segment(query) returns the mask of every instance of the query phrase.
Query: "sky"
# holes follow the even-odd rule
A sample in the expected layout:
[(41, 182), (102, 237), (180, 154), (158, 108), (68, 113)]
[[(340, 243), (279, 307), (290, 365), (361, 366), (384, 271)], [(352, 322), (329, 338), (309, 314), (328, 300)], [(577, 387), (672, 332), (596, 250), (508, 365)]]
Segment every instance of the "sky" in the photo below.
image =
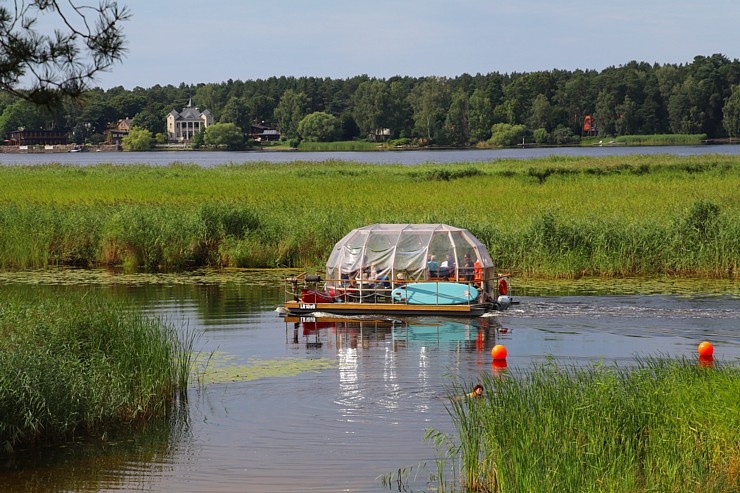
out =
[(119, 0), (119, 5), (127, 5), (133, 17), (124, 26), (128, 50), (123, 61), (99, 76), (92, 85), (106, 89), (120, 85), (127, 89), (142, 87), (263, 79), (275, 76), (310, 76), (344, 79), (364, 74), (384, 79), (394, 76), (448, 76), (552, 70), (603, 69), (635, 62), (687, 64), (697, 57), (720, 53), (732, 60), (740, 57), (740, 0), (596, 0), (588, 2), (553, 0), (270, 0)]

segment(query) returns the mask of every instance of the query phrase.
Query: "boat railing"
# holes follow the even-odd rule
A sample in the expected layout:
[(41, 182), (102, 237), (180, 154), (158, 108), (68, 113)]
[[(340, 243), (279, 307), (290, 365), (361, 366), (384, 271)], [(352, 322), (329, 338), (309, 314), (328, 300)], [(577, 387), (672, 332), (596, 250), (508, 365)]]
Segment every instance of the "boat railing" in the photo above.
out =
[[(467, 279), (461, 278), (453, 281), (447, 278), (415, 280), (411, 279), (406, 280), (366, 279), (359, 280), (355, 279), (329, 279), (323, 280), (319, 274), (311, 275), (303, 273), (296, 276), (286, 278), (285, 300), (301, 301), (306, 289), (327, 297), (333, 302), (358, 303), (387, 303), (404, 305), (409, 303), (404, 299), (394, 299), (393, 292), (396, 288), (420, 282), (437, 283), (437, 293), (439, 297), (439, 284), (444, 283), (454, 282), (474, 287), (482, 291), (480, 283)], [(480, 303), (481, 299), (467, 300), (468, 305)]]

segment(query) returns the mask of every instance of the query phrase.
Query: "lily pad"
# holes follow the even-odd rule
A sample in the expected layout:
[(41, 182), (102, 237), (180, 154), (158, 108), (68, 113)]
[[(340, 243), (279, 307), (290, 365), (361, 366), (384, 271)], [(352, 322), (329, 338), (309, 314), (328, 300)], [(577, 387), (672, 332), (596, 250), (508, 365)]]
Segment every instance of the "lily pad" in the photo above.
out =
[(245, 364), (238, 363), (236, 357), (227, 353), (218, 352), (200, 356), (196, 359), (196, 375), (199, 382), (205, 384), (225, 383), (250, 381), (258, 379), (295, 376), (307, 372), (318, 372), (336, 367), (336, 361), (328, 358), (303, 359), (293, 358), (286, 358), (266, 360), (252, 358)]

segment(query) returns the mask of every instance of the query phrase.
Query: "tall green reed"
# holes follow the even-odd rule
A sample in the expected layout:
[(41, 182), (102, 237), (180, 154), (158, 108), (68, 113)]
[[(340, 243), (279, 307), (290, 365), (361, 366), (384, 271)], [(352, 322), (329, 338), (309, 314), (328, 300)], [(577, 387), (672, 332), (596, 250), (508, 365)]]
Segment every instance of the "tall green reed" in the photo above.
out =
[[(448, 439), (455, 443), (462, 485), (465, 490), (499, 492), (540, 491), (594, 491), (676, 491), (732, 492), (740, 485), (740, 366), (718, 365), (713, 368), (700, 367), (695, 361), (648, 358), (638, 360), (635, 366), (624, 368), (596, 364), (586, 368), (559, 368), (554, 363), (537, 366), (527, 371), (509, 372), (499, 379), (486, 374), (483, 381), (487, 391), (484, 399), (453, 399), (449, 409), (457, 435)], [(451, 395), (459, 395), (459, 389), (454, 389)]]
[(170, 415), (175, 403), (184, 398), (192, 363), (191, 358), (194, 334), (180, 331), (159, 319), (148, 317), (112, 302), (93, 292), (83, 295), (6, 299), (0, 309), (0, 440), (5, 451), (37, 444), (58, 442), (80, 434), (96, 434)]
[(106, 264), (134, 270), (180, 270), (203, 266), (262, 267), (312, 267), (322, 265), (334, 243), (353, 228), (378, 222), (442, 222), (468, 228), (486, 243), (500, 270), (542, 277), (618, 276), (667, 274), (734, 278), (737, 274), (739, 207), (736, 190), (740, 183), (740, 159), (723, 156), (677, 158), (669, 156), (633, 156), (598, 159), (555, 157), (543, 160), (404, 166), (337, 162), (228, 165), (210, 169), (181, 165), (160, 168), (141, 166), (93, 166), (80, 171), (63, 167), (13, 168), (0, 170), (20, 186), (16, 189), (0, 189), (0, 268), (36, 268), (55, 264), (91, 266)]

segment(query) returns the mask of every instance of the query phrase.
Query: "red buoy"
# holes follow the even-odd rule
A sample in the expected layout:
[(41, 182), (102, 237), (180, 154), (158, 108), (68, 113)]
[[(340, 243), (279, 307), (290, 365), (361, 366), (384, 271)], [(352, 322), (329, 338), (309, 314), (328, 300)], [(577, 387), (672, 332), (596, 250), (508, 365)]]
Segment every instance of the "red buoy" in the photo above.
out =
[(707, 341), (704, 341), (699, 344), (698, 348), (698, 352), (699, 356), (709, 357), (713, 355), (714, 349), (711, 343)]
[(492, 348), (491, 353), (493, 360), (505, 360), (507, 356), (507, 350), (505, 346), (500, 344), (497, 344)]

